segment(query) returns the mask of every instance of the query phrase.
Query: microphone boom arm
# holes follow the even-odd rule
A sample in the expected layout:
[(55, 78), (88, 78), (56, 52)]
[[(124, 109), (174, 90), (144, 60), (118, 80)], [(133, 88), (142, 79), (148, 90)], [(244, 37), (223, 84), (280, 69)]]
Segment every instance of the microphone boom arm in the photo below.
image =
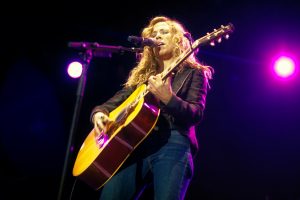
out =
[(103, 45), (96, 42), (69, 42), (68, 44), (68, 48), (69, 47), (82, 50), (92, 50), (94, 56), (99, 57), (111, 57), (111, 53), (118, 53), (131, 52), (138, 53), (143, 51), (143, 49), (142, 48), (128, 47), (119, 46)]

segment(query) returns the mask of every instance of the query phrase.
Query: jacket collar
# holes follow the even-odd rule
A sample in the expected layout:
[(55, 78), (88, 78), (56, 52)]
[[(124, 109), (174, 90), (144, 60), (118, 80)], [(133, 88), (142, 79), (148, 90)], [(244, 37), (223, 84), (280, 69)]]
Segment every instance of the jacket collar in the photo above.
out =
[(172, 88), (175, 93), (176, 95), (182, 87), (185, 82), (190, 74), (191, 74), (194, 69), (190, 67), (186, 66), (184, 66), (184, 68), (176, 73), (172, 83)]

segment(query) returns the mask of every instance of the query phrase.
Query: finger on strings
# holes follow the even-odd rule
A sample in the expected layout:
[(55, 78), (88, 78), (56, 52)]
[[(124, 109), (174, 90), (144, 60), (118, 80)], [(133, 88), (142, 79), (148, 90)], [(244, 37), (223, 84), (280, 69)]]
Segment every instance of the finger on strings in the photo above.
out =
[(95, 135), (96, 137), (100, 135), (101, 133), (101, 129), (99, 129), (99, 128), (96, 123), (94, 127)]

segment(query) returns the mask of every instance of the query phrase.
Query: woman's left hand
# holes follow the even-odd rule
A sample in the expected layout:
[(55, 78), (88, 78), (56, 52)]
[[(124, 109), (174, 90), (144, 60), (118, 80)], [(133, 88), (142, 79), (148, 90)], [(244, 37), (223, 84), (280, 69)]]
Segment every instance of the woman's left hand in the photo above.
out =
[(165, 104), (167, 104), (170, 100), (172, 96), (173, 91), (172, 90), (171, 83), (171, 79), (170, 75), (164, 82), (161, 78), (159, 73), (158, 75), (154, 76), (150, 76), (148, 80), (148, 85), (147, 87), (148, 89), (151, 93)]

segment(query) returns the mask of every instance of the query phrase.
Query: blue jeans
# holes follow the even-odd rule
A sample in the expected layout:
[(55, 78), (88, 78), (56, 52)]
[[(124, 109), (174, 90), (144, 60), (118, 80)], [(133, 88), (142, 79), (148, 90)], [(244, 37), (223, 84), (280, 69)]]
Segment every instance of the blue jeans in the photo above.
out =
[(121, 168), (104, 186), (101, 190), (100, 200), (127, 200), (138, 199), (140, 191), (147, 185), (151, 184), (153, 186), (154, 196), (152, 199), (159, 200), (183, 200), (193, 174), (193, 163), (189, 139), (178, 132), (178, 131), (173, 130), (166, 134), (162, 134), (157, 132), (153, 132), (140, 144), (126, 161)]

